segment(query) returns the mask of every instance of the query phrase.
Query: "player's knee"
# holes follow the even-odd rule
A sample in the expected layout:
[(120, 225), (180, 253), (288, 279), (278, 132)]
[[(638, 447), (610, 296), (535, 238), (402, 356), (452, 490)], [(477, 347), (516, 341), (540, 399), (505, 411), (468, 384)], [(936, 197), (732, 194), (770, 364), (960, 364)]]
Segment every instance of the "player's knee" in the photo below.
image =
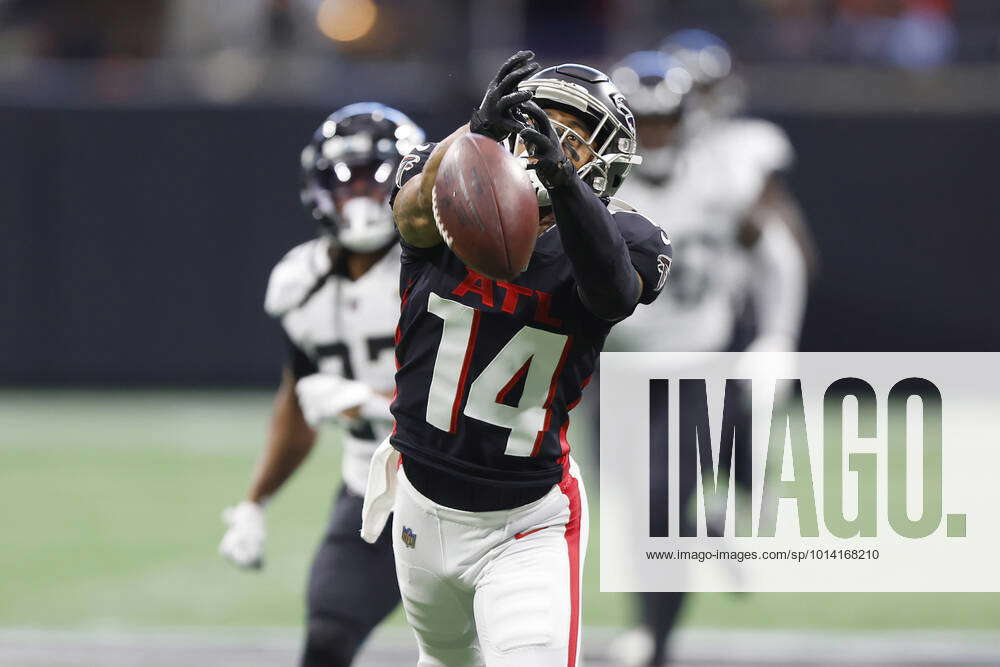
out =
[(350, 624), (337, 619), (323, 618), (311, 618), (308, 623), (305, 645), (301, 663), (302, 667), (346, 667), (351, 664), (364, 638), (361, 632)]

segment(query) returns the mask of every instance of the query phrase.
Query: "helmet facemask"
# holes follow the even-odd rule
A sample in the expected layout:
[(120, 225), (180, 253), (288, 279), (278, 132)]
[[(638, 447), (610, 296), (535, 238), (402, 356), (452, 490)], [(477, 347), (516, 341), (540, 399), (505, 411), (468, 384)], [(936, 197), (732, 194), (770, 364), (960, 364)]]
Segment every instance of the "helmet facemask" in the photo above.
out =
[[(591, 159), (576, 169), (579, 176), (601, 197), (610, 197), (619, 188), (633, 165), (641, 164), (641, 157), (635, 154), (636, 147), (635, 132), (616, 118), (614, 113), (581, 86), (555, 79), (530, 79), (521, 83), (519, 88), (532, 91), (534, 100), (544, 109), (559, 109), (582, 119), (591, 130), (588, 136), (584, 136), (568, 126), (549, 117), (565, 149), (573, 150), (573, 144), (584, 146), (590, 151)], [(540, 207), (550, 205), (550, 197), (534, 171), (529, 171), (530, 177), (535, 188)], [(519, 137), (508, 144), (512, 152), (527, 163), (527, 152), (517, 146), (522, 143)], [(627, 109), (624, 98), (621, 98), (619, 109)]]
[(326, 233), (330, 235), (338, 245), (355, 252), (369, 252), (379, 249), (392, 241), (396, 234), (392, 216), (387, 204), (395, 163), (387, 160), (378, 162), (352, 160), (348, 158), (336, 161), (319, 170), (316, 178), (307, 179), (302, 192), (303, 203), (312, 209), (313, 214)]
[(385, 246), (395, 238), (396, 232), (391, 213), (384, 201), (377, 201), (368, 197), (354, 197), (344, 203), (337, 221), (338, 229), (337, 240), (340, 245), (354, 252), (372, 252)]
[(736, 71), (732, 52), (728, 44), (716, 35), (699, 29), (685, 29), (669, 35), (660, 46), (660, 50), (680, 62), (693, 78), (692, 95), (688, 105), (691, 111), (692, 123), (696, 131), (705, 124), (715, 119), (731, 117), (742, 109), (746, 100), (746, 91), (744, 82)]
[(355, 252), (371, 252), (385, 247), (395, 239), (396, 233), (387, 201), (393, 184), (393, 175), (402, 157), (425, 139), (422, 130), (398, 110), (376, 103), (356, 103), (343, 108), (330, 115), (315, 132), (312, 140), (301, 152), (302, 183), (301, 202), (333, 243)]
[[(585, 163), (576, 168), (578, 175), (598, 193), (604, 190), (606, 186), (606, 168), (602, 165), (594, 148), (593, 133), (589, 139), (564, 123), (549, 117), (549, 121), (555, 130), (563, 150), (573, 163), (573, 153), (578, 153), (584, 146), (591, 157)], [(509, 142), (508, 146), (512, 153), (520, 159), (523, 165), (527, 168), (530, 161), (529, 152), (520, 136), (513, 136)], [(529, 178), (536, 191), (540, 206), (549, 206), (551, 202), (547, 191), (534, 170), (529, 170)]]

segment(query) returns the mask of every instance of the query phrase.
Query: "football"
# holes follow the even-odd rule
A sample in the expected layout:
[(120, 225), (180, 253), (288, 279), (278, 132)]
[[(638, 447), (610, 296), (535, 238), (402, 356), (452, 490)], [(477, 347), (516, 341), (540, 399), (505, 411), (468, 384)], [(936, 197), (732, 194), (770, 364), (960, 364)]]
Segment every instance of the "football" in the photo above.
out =
[(510, 280), (521, 274), (528, 265), (538, 235), (539, 219), (537, 198), (523, 165), (499, 143), (482, 135), (468, 134), (455, 141), (449, 148), (439, 168), (433, 190), (433, 210), (436, 224), (447, 245), (470, 269), (494, 279)]

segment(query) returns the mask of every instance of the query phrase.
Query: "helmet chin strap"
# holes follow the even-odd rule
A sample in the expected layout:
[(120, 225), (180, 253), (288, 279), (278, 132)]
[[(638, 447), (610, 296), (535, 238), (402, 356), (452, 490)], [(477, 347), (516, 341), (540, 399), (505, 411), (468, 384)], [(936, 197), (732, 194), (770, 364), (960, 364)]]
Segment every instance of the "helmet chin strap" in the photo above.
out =
[(395, 233), (391, 213), (385, 205), (369, 197), (354, 197), (345, 203), (339, 216), (340, 220), (335, 223), (337, 242), (346, 249), (356, 252), (371, 252), (381, 248), (391, 241)]

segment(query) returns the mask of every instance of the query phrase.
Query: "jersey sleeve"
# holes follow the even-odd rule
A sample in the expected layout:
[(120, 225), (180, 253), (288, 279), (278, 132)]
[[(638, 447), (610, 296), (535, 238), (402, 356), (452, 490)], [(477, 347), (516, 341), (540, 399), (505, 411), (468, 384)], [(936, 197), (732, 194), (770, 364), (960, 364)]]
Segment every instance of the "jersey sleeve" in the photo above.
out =
[(390, 192), (389, 201), (389, 207), (393, 205), (395, 198), (402, 187), (411, 179), (422, 171), (427, 161), (437, 144), (432, 142), (416, 146), (402, 159), (396, 171), (393, 185)]
[(288, 351), (287, 367), (291, 370), (293, 377), (297, 380), (309, 375), (319, 372), (318, 365), (297, 345), (291, 339), (285, 331), (284, 337)]
[[(404, 157), (396, 171), (394, 183), (390, 193), (389, 204), (391, 208), (399, 191), (410, 179), (421, 173), (427, 161), (437, 144), (433, 142), (417, 146)], [(400, 245), (402, 250), (401, 261), (403, 265), (429, 260), (441, 252), (441, 245), (428, 248), (419, 248), (411, 245), (400, 237)]]
[(640, 214), (633, 212), (620, 211), (614, 214), (629, 251), (632, 264), (643, 281), (643, 288), (639, 303), (648, 304), (653, 302), (665, 285), (672, 261), (672, 245), (665, 231)]
[(746, 168), (760, 171), (765, 178), (774, 173), (787, 171), (792, 167), (795, 158), (794, 150), (788, 137), (782, 129), (771, 122), (757, 119), (750, 119), (737, 122), (732, 130), (735, 134), (734, 141), (741, 149), (738, 154), (743, 156), (747, 161)]

